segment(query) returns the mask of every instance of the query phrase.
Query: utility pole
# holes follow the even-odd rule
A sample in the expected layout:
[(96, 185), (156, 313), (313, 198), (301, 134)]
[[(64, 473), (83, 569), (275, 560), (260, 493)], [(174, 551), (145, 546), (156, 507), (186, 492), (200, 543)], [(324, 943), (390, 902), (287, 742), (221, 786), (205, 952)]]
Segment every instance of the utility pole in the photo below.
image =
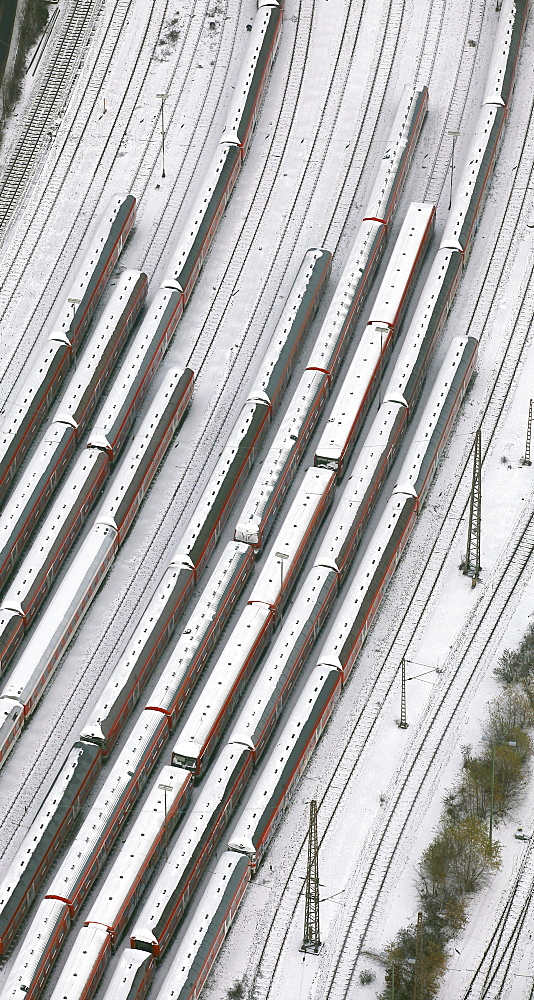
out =
[(319, 922), (319, 888), (318, 855), (317, 810), (317, 801), (313, 799), (310, 803), (309, 832), (308, 837), (308, 857), (306, 878), (305, 901), (304, 935), (301, 950), (307, 953), (311, 951), (317, 955), (321, 944)]
[(283, 615), (283, 597), (284, 575), (284, 561), (289, 559), (289, 554), (281, 552), (275, 552), (275, 557), (280, 560), (281, 575), (280, 584), (280, 628), (282, 627)]
[(155, 96), (161, 100), (161, 118), (162, 140), (162, 178), (165, 178), (165, 140), (164, 117), (164, 102), (168, 95), (159, 93)]
[(399, 724), (399, 728), (404, 729), (408, 728), (406, 713), (406, 662), (403, 656), (401, 663), (401, 715)]
[(472, 587), (476, 587), (480, 574), (481, 504), (481, 432), (480, 427), (475, 435), (472, 483), (469, 513), (469, 520), (466, 556), (463, 570), (464, 574), (472, 577)]
[(378, 397), (378, 406), (380, 409), (381, 403), (381, 389), (383, 365), (383, 360), (382, 356), (383, 348), (383, 334), (389, 334), (390, 330), (387, 326), (379, 326), (375, 328), (380, 334), (380, 349), (379, 372)]
[[(74, 322), (76, 315), (76, 311), (82, 300), (75, 298), (68, 298), (68, 303), (72, 305), (73, 309), (73, 316), (72, 318)], [(73, 353), (74, 367), (76, 371), (77, 365), (77, 360), (75, 344), (73, 344)]]
[(423, 1000), (424, 996), (423, 985), (423, 915), (421, 911), (418, 913), (416, 939), (416, 957), (414, 971), (414, 1000)]
[(450, 184), (450, 193), (449, 204), (448, 209), (451, 210), (452, 200), (453, 183), (454, 161), (455, 145), (456, 139), (460, 133), (459, 131), (448, 131), (448, 136), (449, 134), (452, 138), (451, 169)]
[(533, 405), (533, 401), (531, 398), (529, 405), (529, 412), (526, 437), (525, 454), (521, 460), (521, 464), (529, 466), (532, 466), (531, 457), (531, 443), (532, 425)]
[(159, 789), (164, 791), (164, 818), (165, 840), (165, 854), (166, 862), (168, 859), (168, 835), (167, 812), (167, 792), (172, 792), (172, 786), (164, 783), (157, 784)]

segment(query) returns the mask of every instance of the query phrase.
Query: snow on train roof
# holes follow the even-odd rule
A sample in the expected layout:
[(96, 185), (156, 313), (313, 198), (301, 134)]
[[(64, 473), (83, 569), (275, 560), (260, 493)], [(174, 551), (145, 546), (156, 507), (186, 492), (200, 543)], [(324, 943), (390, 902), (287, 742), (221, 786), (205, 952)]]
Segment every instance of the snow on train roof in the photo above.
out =
[(21, 655), (1, 696), (17, 698), (42, 675), (43, 664), (53, 652), (64, 635), (74, 612), (86, 595), (88, 581), (94, 579), (95, 570), (100, 564), (105, 562), (109, 554), (116, 546), (116, 533), (110, 526), (95, 524), (81, 546), (47, 606), (46, 614), (41, 617)]
[(137, 772), (138, 764), (154, 741), (154, 735), (162, 725), (166, 725), (166, 721), (162, 713), (150, 712), (143, 712), (132, 731), (86, 817), (80, 829), (67, 852), (48, 889), (48, 894), (65, 895), (66, 887), (73, 885), (100, 843), (111, 821), (118, 813), (121, 802), (133, 787), (133, 777)]
[(258, 638), (271, 619), (272, 615), (271, 609), (263, 604), (247, 604), (244, 608), (214, 666), (189, 717), (178, 736), (172, 753), (182, 756), (193, 756), (194, 749), (202, 747), (210, 732), (219, 713), (228, 697), (228, 693), (232, 688), (234, 680), (238, 678), (242, 670), (243, 666)]
[(162, 916), (168, 899), (177, 888), (191, 861), (198, 856), (199, 846), (206, 830), (212, 821), (213, 814), (227, 798), (228, 788), (232, 788), (235, 782), (235, 773), (242, 768), (242, 762), (250, 756), (250, 751), (245, 747), (233, 745), (224, 747), (201, 787), (200, 795), (195, 801), (195, 807), (189, 814), (182, 825), (176, 841), (162, 870), (134, 924), (132, 937), (138, 938), (147, 934), (152, 935), (151, 929)]
[(369, 581), (373, 578), (381, 559), (389, 544), (396, 525), (401, 519), (407, 506), (414, 503), (413, 498), (402, 495), (394, 495), (390, 499), (370, 540), (355, 576), (347, 591), (318, 658), (318, 664), (331, 664), (340, 665), (339, 657), (342, 647), (353, 627), (360, 608), (369, 591)]
[[(192, 782), (192, 772), (166, 764), (160, 771), (123, 845), (113, 861), (112, 866), (98, 894), (85, 918), (85, 923), (98, 922), (111, 926), (115, 925), (120, 912), (132, 890), (132, 878), (146, 865), (165, 826), (166, 819), (173, 814), (175, 805)], [(167, 786), (166, 792), (160, 787), (161, 783)]]
[(305, 621), (316, 622), (317, 604), (322, 607), (324, 586), (330, 589), (337, 581), (337, 573), (328, 567), (314, 566), (302, 584), (295, 601), (287, 615), (277, 639), (262, 666), (261, 671), (247, 697), (232, 728), (229, 743), (238, 742), (251, 747), (255, 746), (258, 732), (263, 730), (264, 723), (279, 695), (280, 689), (285, 685), (285, 676), (291, 668), (291, 662), (301, 645)]
[(323, 248), (310, 248), (305, 255), (285, 303), (266, 351), (261, 360), (258, 376), (254, 379), (249, 394), (249, 399), (256, 399), (267, 390), (276, 367), (287, 351), (287, 340), (300, 309), (310, 291), (310, 282), (319, 262), (324, 265), (325, 259), (330, 263), (332, 256), (331, 252)]
[(347, 261), (335, 289), (334, 294), (307, 363), (308, 368), (313, 367), (327, 369), (333, 354), (338, 346), (340, 332), (344, 327), (358, 297), (358, 289), (365, 283), (370, 265), (382, 248), (385, 238), (385, 226), (380, 222), (371, 220), (362, 222), (358, 229)]
[(174, 646), (173, 650), (160, 678), (145, 703), (149, 706), (153, 704), (163, 708), (170, 709), (190, 665), (207, 633), (219, 611), (225, 595), (233, 584), (241, 568), (254, 557), (249, 546), (243, 543), (228, 542), (192, 614)]
[(326, 377), (323, 372), (312, 370), (304, 370), (289, 406), (262, 465), (248, 499), (239, 517), (236, 532), (249, 533), (249, 520), (254, 526), (263, 515), (280, 480), (280, 475), (296, 445), (301, 429), (310, 413), (310, 403), (320, 390)]
[(410, 204), (399, 233), (377, 294), (372, 306), (368, 322), (393, 324), (397, 317), (412, 271), (421, 251), (421, 246), (435, 215), (435, 207), (431, 204), (414, 202)]

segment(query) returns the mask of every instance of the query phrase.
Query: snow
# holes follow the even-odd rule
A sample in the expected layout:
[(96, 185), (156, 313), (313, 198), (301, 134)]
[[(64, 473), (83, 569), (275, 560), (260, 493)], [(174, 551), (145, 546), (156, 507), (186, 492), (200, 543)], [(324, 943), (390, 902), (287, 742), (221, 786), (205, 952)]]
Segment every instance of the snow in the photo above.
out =
[[(436, 236), (417, 288), (421, 287), (447, 218), (452, 131), (460, 131), (455, 148), (455, 181), (474, 132), (497, 22), (494, 4), (412, 0), (360, 5), (328, 0), (314, 7), (287, 0), (281, 42), (250, 151), (196, 289), (145, 404), (144, 414), (170, 365), (190, 363), (198, 376), (193, 404), (123, 548), (46, 697), (0, 776), (0, 865), (9, 861), (149, 600), (227, 438), (306, 248), (324, 245), (334, 251), (333, 276), (308, 343), (317, 330), (355, 234), (405, 82), (429, 83), (430, 105), (389, 246), (411, 200), (437, 199)], [(402, 767), (423, 728), (453, 652), (460, 649), (471, 619), (490, 593), (515, 524), (532, 505), (534, 469), (522, 466), (534, 357), (530, 324), (533, 311), (533, 200), (529, 191), (533, 140), (528, 134), (534, 71), (531, 16), (504, 141), (471, 257), (427, 382), (431, 380), (453, 335), (481, 335), (477, 376), (468, 393), (423, 513), (340, 703), (294, 797), (294, 801), (244, 902), (203, 994), (209, 1000), (222, 1000), (237, 977), (252, 973), (279, 890), (306, 834), (308, 800), (321, 796), (344, 739), (359, 716), (372, 731), (320, 851), (322, 952), (316, 957), (299, 953), (304, 902), (289, 919), (306, 866), (302, 852), (277, 921), (290, 929), (270, 997), (318, 998), (363, 872), (383, 827)], [(82, 254), (93, 221), (113, 190), (131, 190), (139, 199), (138, 221), (118, 267), (145, 267), (151, 281), (150, 300), (169, 266), (180, 226), (193, 201), (227, 108), (256, 4), (251, 0), (105, 2), (57, 129), (0, 247), (0, 402), (7, 402), (53, 320), (56, 296)], [(516, 645), (527, 626), (534, 596), (531, 565), (499, 623), (484, 662), (468, 691), (390, 874), (363, 948), (378, 953), (417, 909), (412, 874), (438, 820), (442, 796), (458, 774), (463, 744), (477, 745), (486, 702), (496, 693), (491, 668), (503, 647)], [(482, 427), (484, 450), (492, 425), (497, 426), (483, 468), (482, 581), (474, 591), (458, 569), (466, 539), (465, 520), (449, 549), (442, 543), (443, 573), (420, 625), (412, 618), (402, 634), (408, 649), (408, 687), (408, 731), (399, 730), (399, 639), (379, 683), (374, 685), (418, 570), (444, 513), (453, 484), (463, 475), (462, 498), (468, 494), (470, 470), (462, 472), (487, 401), (490, 405)], [(528, 827), (533, 804), (532, 791), (497, 834), (503, 845), (504, 869), (474, 902), (441, 996), (458, 995), (491, 932), (496, 912), (526, 847), (512, 838), (517, 826)], [(356, 974), (349, 996), (370, 997), (380, 980), (380, 963), (365, 954), (356, 968), (374, 967), (378, 981), (360, 988)], [(2, 162), (32, 91), (28, 79), (18, 114), (9, 124)], [(259, 460), (271, 444), (299, 375), (298, 366)], [(161, 93), (165, 93), (166, 177), (161, 178)], [(516, 959), (517, 979), (533, 974), (532, 960), (523, 949)], [(493, 381), (512, 332), (504, 373), (494, 390)], [(233, 528), (232, 518), (211, 560), (213, 566)], [(248, 478), (235, 509), (240, 509), (256, 475)], [(326, 412), (304, 460), (305, 466), (324, 425)], [(357, 745), (343, 763), (345, 772), (360, 753)], [(393, 486), (403, 451), (386, 484)], [(367, 530), (370, 535), (384, 506), (379, 507)], [(512, 392), (505, 398), (503, 385), (512, 378)], [(335, 788), (324, 808), (333, 808)], [(155, 983), (164, 981), (164, 962)]]

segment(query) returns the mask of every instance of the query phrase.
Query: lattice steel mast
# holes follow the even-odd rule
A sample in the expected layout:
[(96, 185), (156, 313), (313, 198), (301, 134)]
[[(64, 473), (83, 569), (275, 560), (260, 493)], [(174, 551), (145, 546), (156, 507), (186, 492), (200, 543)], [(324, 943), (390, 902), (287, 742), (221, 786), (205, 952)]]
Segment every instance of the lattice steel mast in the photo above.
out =
[(473, 473), (469, 513), (469, 519), (467, 547), (463, 573), (472, 577), (472, 587), (475, 587), (480, 575), (481, 504), (481, 432), (480, 427), (476, 433), (474, 448)]
[(319, 922), (319, 887), (318, 854), (317, 811), (317, 801), (313, 799), (310, 803), (310, 810), (308, 844), (308, 856), (306, 880), (305, 905), (304, 934), (301, 950), (317, 953), (321, 944)]

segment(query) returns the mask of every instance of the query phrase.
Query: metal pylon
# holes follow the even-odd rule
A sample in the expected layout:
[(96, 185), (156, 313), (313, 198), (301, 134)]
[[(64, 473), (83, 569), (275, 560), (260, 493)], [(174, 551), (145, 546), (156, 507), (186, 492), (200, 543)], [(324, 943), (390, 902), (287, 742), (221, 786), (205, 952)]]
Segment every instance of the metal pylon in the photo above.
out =
[(532, 466), (531, 457), (531, 444), (532, 428), (533, 406), (533, 401), (531, 398), (529, 406), (529, 415), (528, 419), (525, 452), (524, 458), (521, 460), (523, 465)]
[(481, 500), (481, 432), (480, 427), (475, 434), (474, 453), (471, 495), (470, 500), (468, 534), (466, 555), (463, 573), (472, 577), (472, 587), (476, 586), (480, 573)]
[(408, 728), (406, 712), (406, 668), (405, 659), (403, 656), (401, 663), (401, 708), (399, 728), (404, 729)]
[(420, 911), (418, 915), (416, 937), (416, 955), (414, 973), (414, 1000), (423, 1000), (424, 995), (423, 986), (423, 915)]
[(310, 803), (310, 810), (308, 844), (308, 857), (306, 879), (305, 905), (304, 936), (301, 951), (317, 953), (320, 947), (319, 906), (318, 842), (317, 823), (317, 801), (313, 799)]

